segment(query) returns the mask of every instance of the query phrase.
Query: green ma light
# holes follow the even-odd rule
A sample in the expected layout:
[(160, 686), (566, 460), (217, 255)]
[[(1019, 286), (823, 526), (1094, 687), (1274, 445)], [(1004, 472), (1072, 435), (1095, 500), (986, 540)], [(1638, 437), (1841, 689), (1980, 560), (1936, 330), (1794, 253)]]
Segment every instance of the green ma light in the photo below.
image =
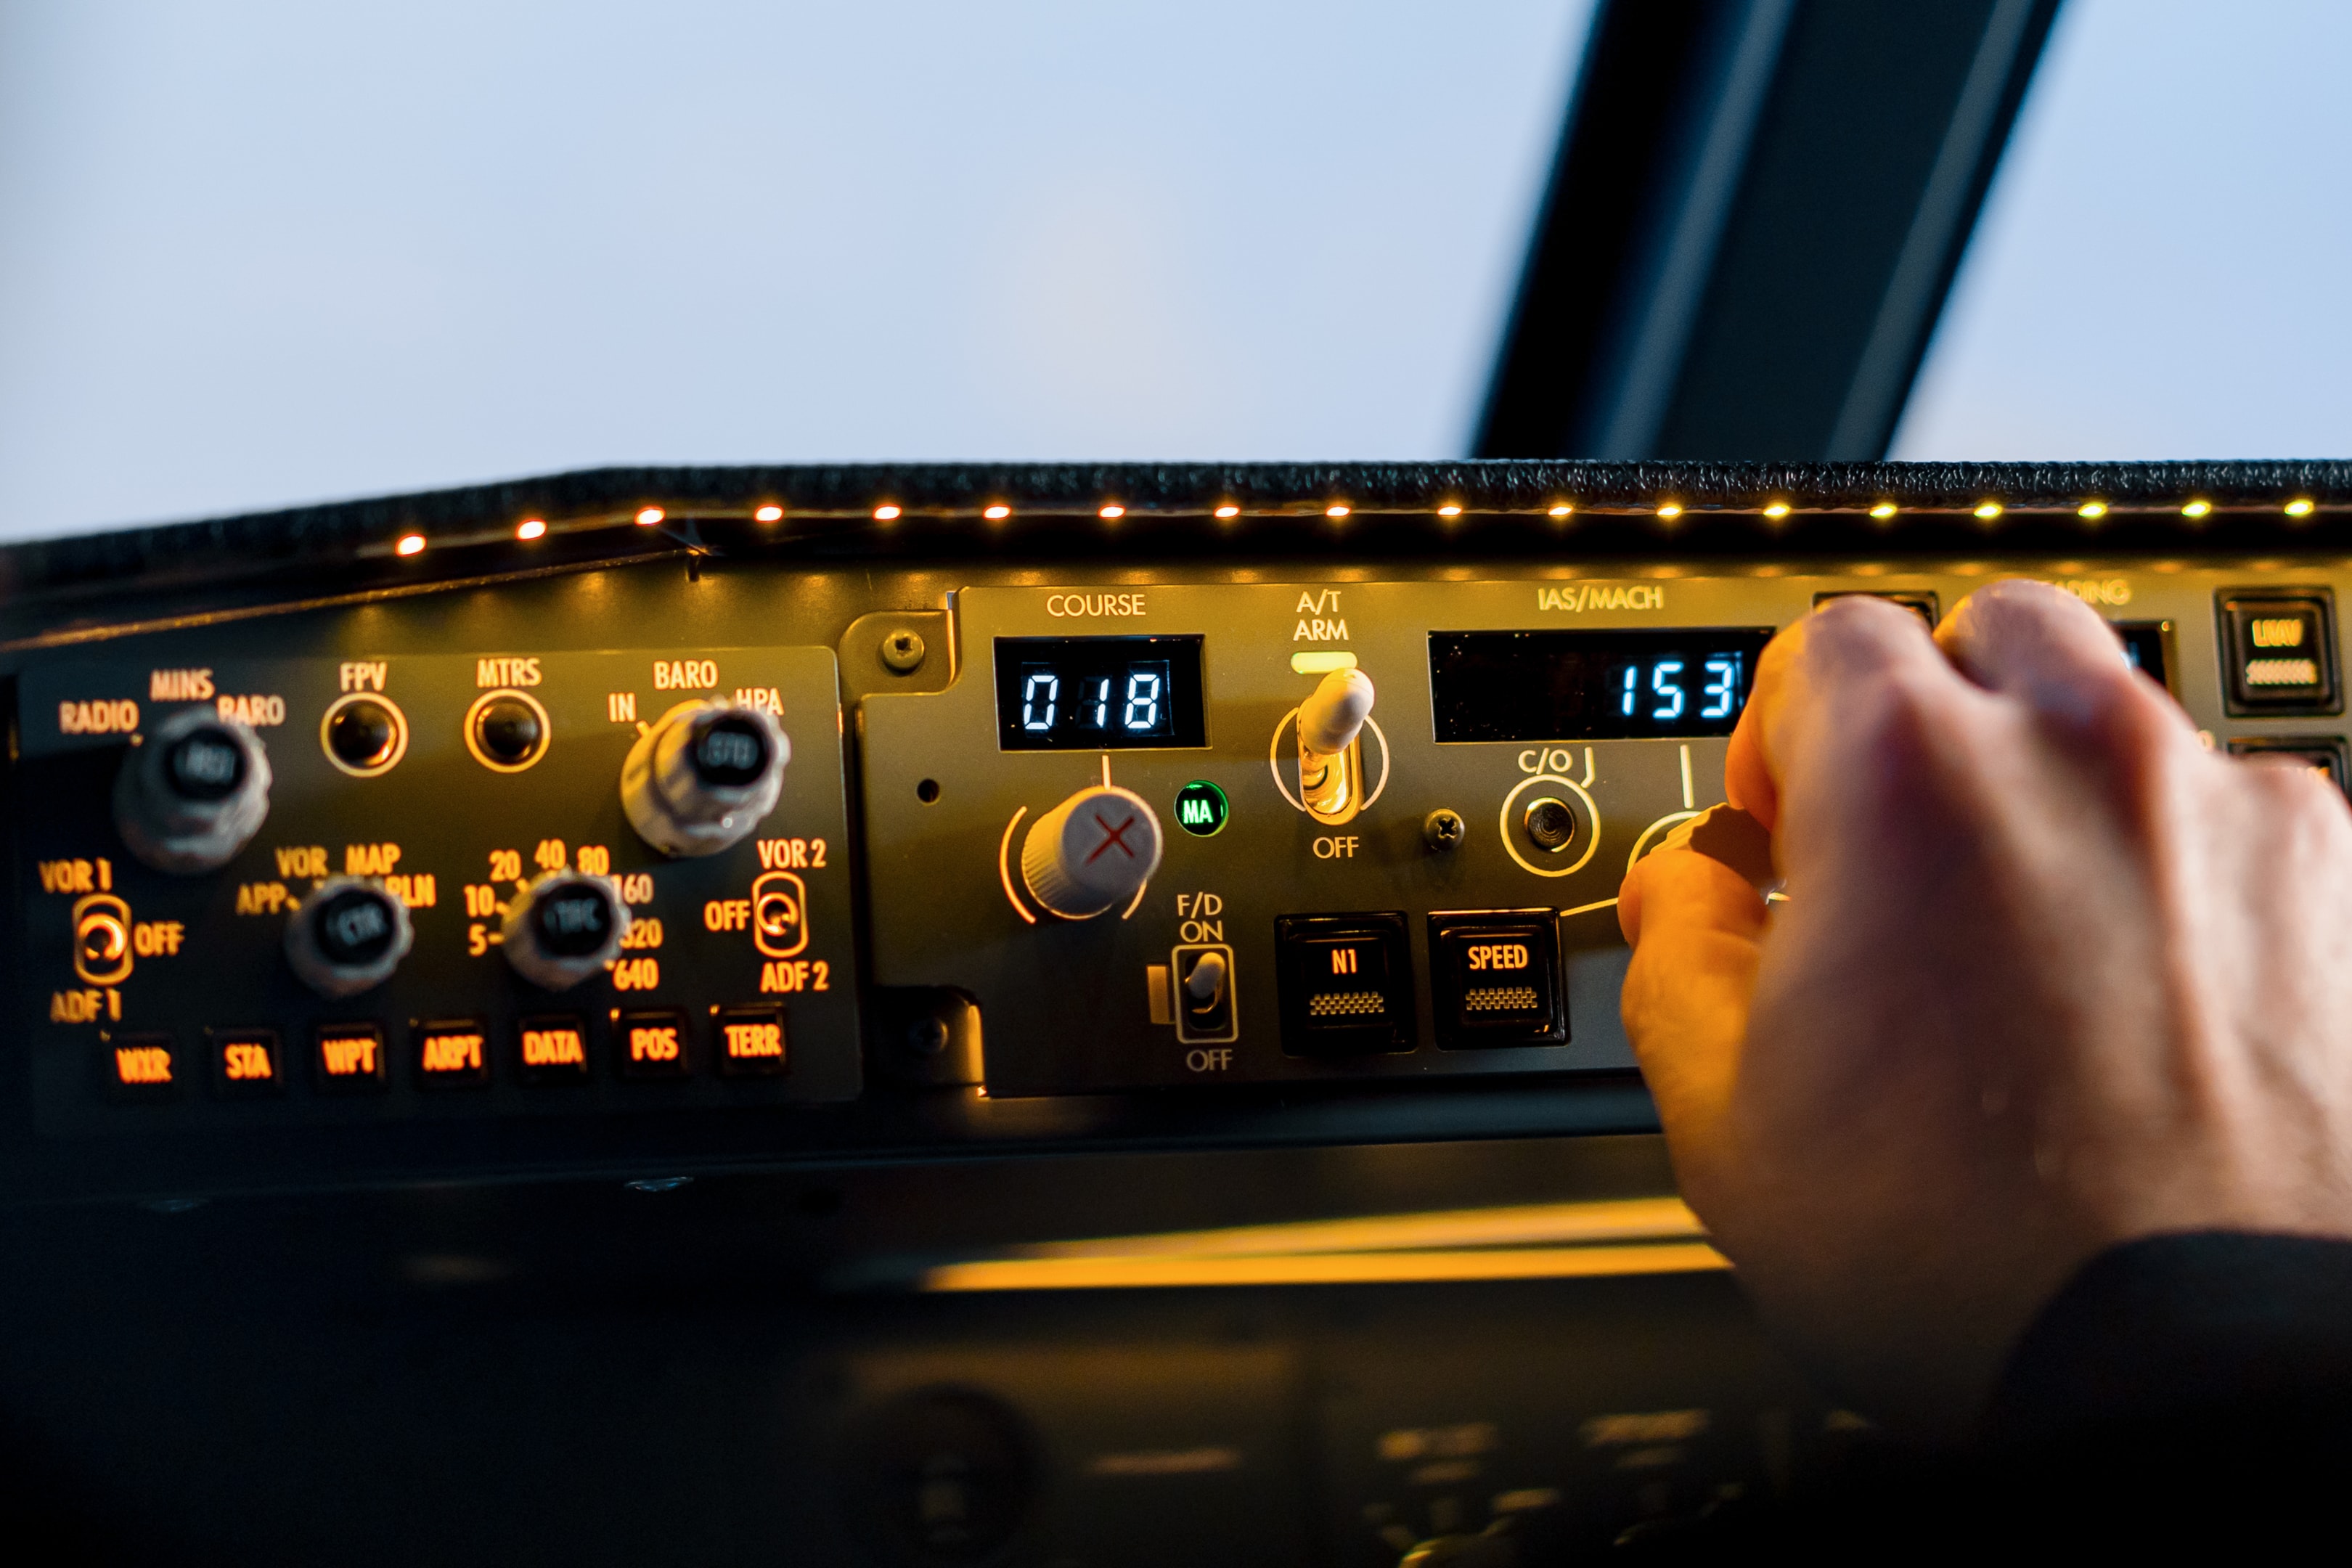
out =
[(1189, 834), (1204, 837), (1215, 836), (1225, 825), (1230, 814), (1229, 799), (1217, 784), (1204, 780), (1195, 780), (1183, 786), (1175, 796), (1175, 816), (1178, 826)]

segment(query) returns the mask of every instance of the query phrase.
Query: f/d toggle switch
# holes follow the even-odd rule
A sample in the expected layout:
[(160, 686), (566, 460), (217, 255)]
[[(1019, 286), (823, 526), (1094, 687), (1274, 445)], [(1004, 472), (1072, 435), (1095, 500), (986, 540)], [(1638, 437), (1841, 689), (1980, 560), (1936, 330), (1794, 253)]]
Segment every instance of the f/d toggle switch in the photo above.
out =
[(1173, 1020), (1180, 1044), (1228, 1043), (1237, 1037), (1234, 984), (1234, 955), (1231, 947), (1222, 944), (1188, 944), (1172, 949), (1170, 971), (1173, 992)]
[(271, 772), (263, 744), (248, 726), (196, 707), (166, 719), (127, 754), (113, 792), (113, 813), (122, 841), (137, 858), (157, 870), (183, 874), (207, 872), (225, 865), (249, 843), (268, 816)]
[(285, 932), (285, 951), (290, 967), (309, 987), (331, 1000), (351, 996), (375, 987), (390, 978), (414, 945), (413, 928), (404, 903), (375, 879), (335, 876), (320, 883), (289, 918)]
[(593, 975), (617, 956), (632, 921), (612, 879), (561, 870), (545, 873), (509, 907), (502, 927), (501, 946), (512, 968), (527, 981), (551, 991), (565, 990)]
[(632, 825), (646, 842), (670, 856), (695, 857), (719, 853), (751, 835), (776, 805), (792, 747), (774, 716), (762, 708), (716, 700), (692, 700), (672, 708), (636, 741), (625, 763), (619, 784), (624, 808)]

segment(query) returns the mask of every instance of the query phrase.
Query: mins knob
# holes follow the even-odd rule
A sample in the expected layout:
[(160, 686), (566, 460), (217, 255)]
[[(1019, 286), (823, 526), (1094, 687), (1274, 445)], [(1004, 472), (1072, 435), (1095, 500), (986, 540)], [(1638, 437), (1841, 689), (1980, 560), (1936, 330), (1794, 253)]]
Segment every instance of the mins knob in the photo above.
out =
[(549, 991), (565, 990), (593, 975), (617, 956), (632, 920), (612, 878), (553, 870), (540, 877), (510, 904), (503, 922), (501, 947), (511, 967), (525, 979)]
[(414, 945), (414, 931), (404, 904), (377, 879), (341, 876), (323, 880), (299, 905), (286, 927), (285, 950), (289, 965), (305, 984), (324, 998), (339, 999), (368, 991), (388, 980)]
[(198, 707), (172, 715), (131, 749), (117, 777), (113, 795), (114, 821), (126, 846), (138, 859), (157, 870), (194, 875), (219, 868), (242, 850), (260, 829), (268, 813), (271, 771), (262, 742), (248, 726)]
[(636, 740), (625, 762), (620, 781), (621, 797), (627, 818), (645, 841), (671, 857), (698, 857), (720, 852), (750, 836), (776, 805), (792, 746), (775, 718), (764, 709), (721, 700), (692, 700), (674, 706)]

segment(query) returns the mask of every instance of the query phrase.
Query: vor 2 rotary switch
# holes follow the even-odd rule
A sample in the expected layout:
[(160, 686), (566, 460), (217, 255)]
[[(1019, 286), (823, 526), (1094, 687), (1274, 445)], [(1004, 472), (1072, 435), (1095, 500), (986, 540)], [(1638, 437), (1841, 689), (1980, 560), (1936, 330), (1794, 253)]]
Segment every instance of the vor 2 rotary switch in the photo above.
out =
[(1128, 904), (1139, 894), (1160, 862), (1163, 846), (1160, 826), (1151, 807), (1139, 795), (1117, 786), (1097, 784), (1081, 790), (1036, 820), (1024, 839), (1021, 860), (1023, 877), (1034, 899), (1048, 910), (1069, 919), (1089, 918)]
[(325, 879), (302, 902), (288, 922), (285, 938), (286, 957), (299, 978), (320, 995), (333, 1000), (370, 990), (390, 977), (411, 949), (415, 935), (404, 904), (376, 880), (343, 876)]
[(617, 956), (632, 919), (611, 878), (553, 870), (539, 878), (509, 906), (502, 926), (502, 947), (509, 963), (524, 979), (551, 991), (564, 990), (592, 976)]
[(256, 835), (268, 816), (271, 771), (262, 743), (248, 726), (196, 707), (171, 716), (130, 751), (116, 781), (112, 802), (117, 828), (132, 855), (154, 869), (191, 875), (216, 869), (235, 857)]
[(670, 856), (691, 857), (719, 853), (749, 836), (775, 806), (792, 748), (772, 714), (746, 704), (696, 700), (675, 706), (637, 739), (624, 764), (620, 787), (625, 812), (644, 840)]

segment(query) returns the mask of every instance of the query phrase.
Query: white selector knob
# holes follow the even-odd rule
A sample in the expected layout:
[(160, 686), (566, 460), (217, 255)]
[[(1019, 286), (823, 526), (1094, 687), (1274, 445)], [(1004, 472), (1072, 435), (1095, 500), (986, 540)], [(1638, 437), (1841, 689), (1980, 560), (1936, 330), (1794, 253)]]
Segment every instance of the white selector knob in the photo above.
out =
[(207, 709), (191, 708), (166, 719), (128, 752), (113, 791), (113, 814), (121, 838), (136, 858), (158, 870), (190, 875), (216, 869), (235, 857), (256, 835), (268, 816), (271, 771), (262, 743), (248, 725), (220, 718)]
[(1360, 668), (1352, 668), (1330, 671), (1300, 707), (1297, 720), (1300, 745), (1307, 750), (1325, 757), (1342, 752), (1357, 740), (1374, 705), (1375, 690), (1371, 679)]
[(378, 880), (342, 876), (322, 881), (296, 910), (286, 928), (285, 949), (290, 967), (309, 987), (332, 1000), (358, 994), (387, 981), (414, 945), (413, 928), (404, 904)]
[(525, 979), (550, 991), (562, 991), (589, 978), (619, 954), (632, 919), (612, 878), (553, 870), (540, 877), (509, 905), (502, 925), (501, 948), (512, 968)]
[(692, 700), (674, 706), (636, 740), (625, 763), (619, 784), (625, 815), (644, 840), (670, 856), (690, 857), (715, 854), (750, 836), (776, 805), (792, 747), (775, 717), (762, 708), (718, 700)]
[(1022, 871), (1028, 889), (1039, 903), (1055, 913), (1072, 919), (1090, 918), (1133, 900), (1159, 866), (1163, 846), (1160, 826), (1150, 805), (1132, 791), (1100, 784), (1082, 789), (1037, 819), (1030, 828), (1022, 851)]

